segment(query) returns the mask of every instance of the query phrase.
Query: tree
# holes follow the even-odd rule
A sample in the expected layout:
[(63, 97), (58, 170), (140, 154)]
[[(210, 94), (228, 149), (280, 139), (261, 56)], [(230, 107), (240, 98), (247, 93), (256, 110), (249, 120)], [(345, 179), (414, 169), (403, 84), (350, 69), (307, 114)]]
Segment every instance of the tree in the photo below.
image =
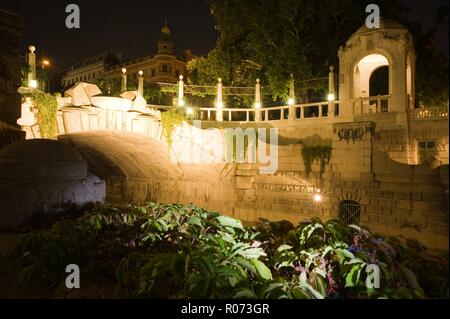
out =
[[(270, 94), (273, 100), (287, 99), (289, 75), (293, 72), (297, 85), (297, 92), (305, 88), (298, 84), (303, 80), (327, 76), (329, 65), (338, 66), (338, 49), (364, 22), (367, 16), (364, 8), (373, 1), (331, 0), (211, 0), (211, 12), (215, 19), (215, 26), (220, 35), (215, 47), (207, 56), (195, 59), (188, 64), (189, 75), (188, 82), (198, 84), (214, 84), (220, 76), (226, 85), (239, 86), (253, 86), (256, 78), (260, 78), (263, 85), (270, 87)], [(396, 0), (377, 0), (383, 17), (396, 20), (409, 28), (411, 24), (405, 16), (409, 9)], [(413, 38), (426, 40), (431, 35), (418, 28), (413, 28)], [(432, 52), (422, 52), (423, 47), (416, 45), (416, 50), (419, 56), (418, 61), (423, 61), (420, 57), (429, 54), (434, 60), (438, 56)], [(418, 93), (422, 90), (418, 86)]]

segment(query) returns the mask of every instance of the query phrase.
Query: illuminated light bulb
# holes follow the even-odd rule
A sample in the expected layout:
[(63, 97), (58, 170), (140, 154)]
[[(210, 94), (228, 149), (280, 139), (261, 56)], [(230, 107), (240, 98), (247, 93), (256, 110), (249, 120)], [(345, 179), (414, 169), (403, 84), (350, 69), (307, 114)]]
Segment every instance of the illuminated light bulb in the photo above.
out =
[(30, 80), (29, 85), (29, 87), (33, 88), (37, 88), (37, 80)]
[(260, 102), (256, 102), (255, 104), (255, 108), (258, 109), (262, 108), (261, 107), (261, 103)]
[(184, 100), (180, 99), (179, 101), (178, 99), (178, 105), (180, 106), (184, 106)]
[(124, 75), (127, 71), (127, 69), (126, 68), (122, 68), (121, 70)]
[(189, 106), (186, 110), (186, 111), (188, 115), (192, 115), (193, 113), (193, 109), (190, 107)]
[(322, 197), (321, 195), (317, 193), (317, 194), (314, 195), (313, 198), (316, 203), (320, 203), (322, 201)]
[(222, 109), (223, 107), (223, 102), (222, 101), (218, 101), (217, 103), (217, 107), (218, 109)]
[(329, 102), (334, 101), (335, 97), (335, 95), (333, 94), (328, 94), (328, 101), (331, 101)]
[(137, 73), (141, 76), (143, 75), (143, 71), (141, 70)]
[(289, 98), (288, 103), (289, 107), (290, 106), (294, 104), (294, 99), (293, 98)]

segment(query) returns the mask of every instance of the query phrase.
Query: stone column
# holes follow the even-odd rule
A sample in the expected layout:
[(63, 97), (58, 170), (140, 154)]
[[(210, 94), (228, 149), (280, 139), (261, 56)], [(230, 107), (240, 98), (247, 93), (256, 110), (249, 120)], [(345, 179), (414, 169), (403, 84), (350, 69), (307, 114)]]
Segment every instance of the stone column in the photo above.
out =
[(223, 110), (222, 91), (222, 79), (220, 78), (218, 78), (217, 91), (217, 102), (216, 108), (217, 106), (216, 116), (216, 120), (219, 121), (223, 121), (223, 113), (222, 108)]
[(180, 74), (179, 79), (180, 79), (178, 83), (178, 106), (180, 107), (184, 106), (184, 87), (183, 76), (181, 75)]
[(255, 106), (254, 104), (255, 110), (255, 121), (257, 122), (261, 121), (261, 106), (262, 108), (261, 101), (261, 95), (260, 78), (256, 79), (255, 92)]
[(141, 70), (139, 71), (138, 86), (138, 94), (141, 96), (143, 96), (144, 92), (144, 84), (143, 71)]
[(32, 88), (37, 88), (36, 71), (36, 57), (35, 53), (34, 53), (36, 49), (35, 46), (31, 45), (29, 46), (28, 61), (29, 70), (28, 73), (28, 86)]
[(330, 66), (329, 78), (329, 82), (328, 99), (328, 117), (334, 117), (334, 115), (335, 109), (334, 111), (335, 105), (335, 93), (334, 66)]
[(122, 71), (121, 84), (121, 91), (123, 92), (127, 91), (127, 76), (126, 74), (127, 70), (126, 68), (122, 68), (121, 71)]

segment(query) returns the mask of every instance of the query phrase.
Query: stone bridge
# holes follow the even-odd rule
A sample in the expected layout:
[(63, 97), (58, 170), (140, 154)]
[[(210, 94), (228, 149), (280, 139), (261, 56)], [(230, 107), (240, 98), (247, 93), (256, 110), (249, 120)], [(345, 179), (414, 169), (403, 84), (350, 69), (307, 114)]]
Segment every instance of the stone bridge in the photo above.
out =
[[(106, 182), (106, 198), (112, 201), (141, 202), (148, 200), (185, 203), (189, 202), (252, 222), (259, 218), (284, 219), (296, 222), (306, 218), (319, 217), (324, 219), (339, 218), (348, 223), (361, 223), (369, 226), (373, 231), (418, 239), (427, 246), (448, 249), (448, 107), (415, 108), (414, 98), (415, 56), (412, 37), (404, 27), (392, 21), (383, 21), (381, 29), (375, 31), (362, 27), (339, 49), (339, 100), (335, 95), (333, 68), (330, 72), (328, 102), (297, 104), (292, 97), (288, 104), (270, 108), (262, 106), (258, 81), (255, 90), (255, 105), (245, 109), (224, 108), (219, 93), (216, 107), (196, 108), (184, 106), (183, 83), (179, 83), (178, 104), (190, 119), (173, 131), (173, 143), (169, 146), (165, 140), (159, 111), (151, 105), (140, 109), (114, 109), (86, 104), (77, 106), (61, 103), (58, 112), (58, 139), (75, 147), (88, 164), (88, 170)], [(229, 128), (252, 129), (268, 131), (275, 130), (274, 140), (270, 134), (257, 134), (257, 143), (248, 139), (246, 157), (250, 159), (252, 146), (275, 152), (276, 170), (266, 173), (261, 159), (265, 152), (259, 153), (255, 161), (236, 163), (223, 160), (228, 146), (227, 133)], [(389, 87), (385, 95), (370, 96), (370, 76), (379, 67), (388, 67)], [(22, 124), (28, 138), (39, 138), (39, 126)], [(208, 157), (208, 163), (191, 159)], [(24, 112), (30, 108), (26, 101), (22, 106)], [(222, 84), (219, 79), (218, 94)]]

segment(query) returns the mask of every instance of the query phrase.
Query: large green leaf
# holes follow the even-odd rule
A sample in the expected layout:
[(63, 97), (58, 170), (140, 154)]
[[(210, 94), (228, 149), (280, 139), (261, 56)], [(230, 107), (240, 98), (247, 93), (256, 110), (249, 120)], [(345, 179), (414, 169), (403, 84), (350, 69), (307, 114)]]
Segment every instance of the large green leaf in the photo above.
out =
[(270, 270), (263, 262), (256, 259), (252, 259), (251, 262), (254, 266), (258, 275), (264, 279), (267, 280), (271, 280), (272, 278), (272, 274)]
[(225, 227), (230, 227), (239, 229), (243, 230), (243, 225), (241, 221), (230, 217), (228, 216), (220, 215), (222, 216), (218, 216), (217, 219), (222, 226)]

